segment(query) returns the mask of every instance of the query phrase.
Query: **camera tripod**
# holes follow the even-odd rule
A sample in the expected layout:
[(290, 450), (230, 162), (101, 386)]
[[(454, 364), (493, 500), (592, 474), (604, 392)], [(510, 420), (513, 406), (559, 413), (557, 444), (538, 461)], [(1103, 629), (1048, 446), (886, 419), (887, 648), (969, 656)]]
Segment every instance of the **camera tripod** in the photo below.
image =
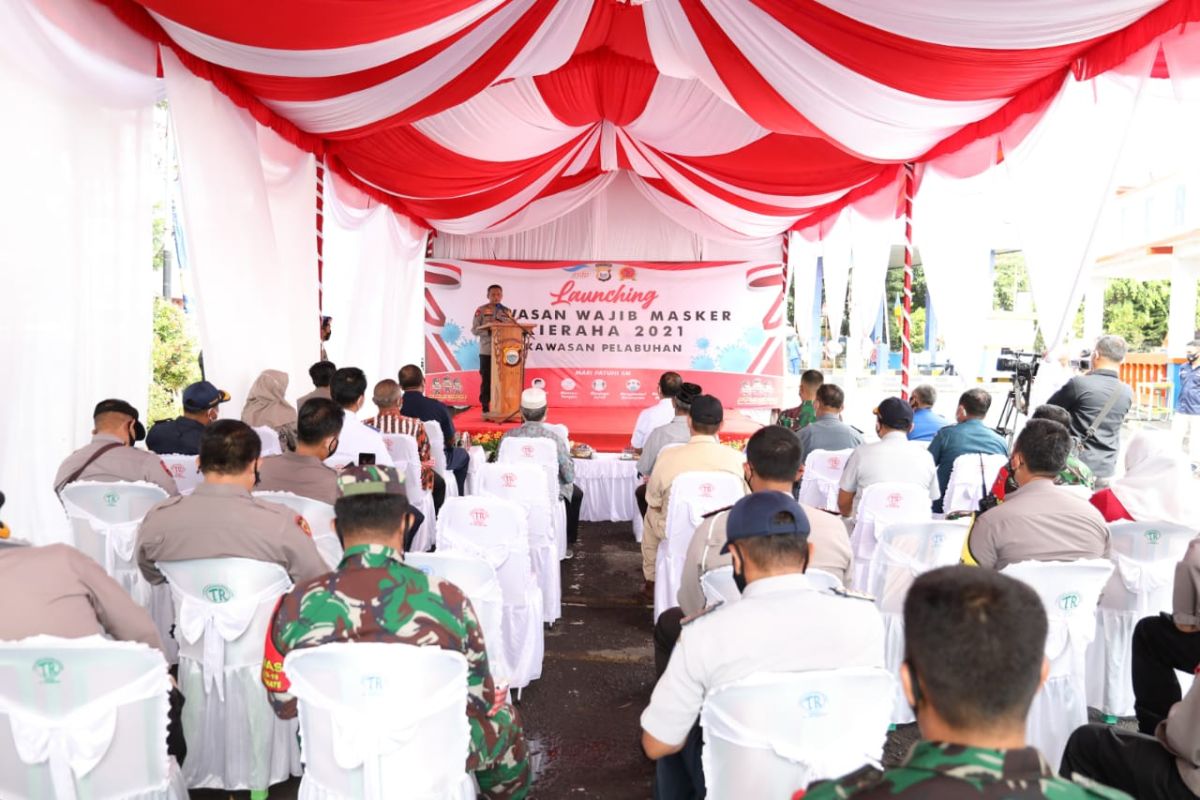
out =
[(1012, 386), (1007, 396), (997, 425), (994, 429), (997, 433), (1006, 438), (1010, 451), (1017, 431), (1019, 417), (1023, 415), (1028, 416), (1029, 410), (1030, 395), (1034, 377), (1031, 371), (1018, 368), (1012, 374)]

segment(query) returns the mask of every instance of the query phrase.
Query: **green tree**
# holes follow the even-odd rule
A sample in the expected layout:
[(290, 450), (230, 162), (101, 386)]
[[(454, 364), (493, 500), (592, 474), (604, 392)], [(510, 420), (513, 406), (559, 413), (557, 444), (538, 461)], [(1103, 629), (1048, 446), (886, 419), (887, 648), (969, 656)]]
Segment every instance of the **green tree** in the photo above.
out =
[(1019, 251), (996, 251), (994, 258), (993, 281), (993, 310), (1002, 311), (1013, 311), (1015, 307), (1015, 297), (1017, 293), (1030, 291), (1029, 277), (1023, 253)]
[(1123, 336), (1132, 350), (1155, 348), (1161, 345), (1167, 333), (1171, 288), (1171, 282), (1167, 280), (1141, 281), (1123, 278), (1110, 280), (1105, 291), (1104, 332)]
[[(913, 269), (912, 300), (910, 316), (912, 324), (912, 344), (914, 352), (924, 351), (924, 333), (926, 314), (926, 303), (927, 284), (922, 265), (916, 264)], [(896, 318), (894, 311), (897, 298), (903, 303), (904, 267), (889, 268), (885, 282), (886, 300), (886, 315), (892, 351), (900, 351), (902, 347), (900, 325)]]
[(196, 343), (187, 330), (185, 313), (167, 299), (155, 298), (153, 322), (155, 336), (152, 347), (152, 383), (150, 391), (148, 420), (152, 421), (177, 416), (181, 409), (179, 395), (183, 388), (200, 379)]

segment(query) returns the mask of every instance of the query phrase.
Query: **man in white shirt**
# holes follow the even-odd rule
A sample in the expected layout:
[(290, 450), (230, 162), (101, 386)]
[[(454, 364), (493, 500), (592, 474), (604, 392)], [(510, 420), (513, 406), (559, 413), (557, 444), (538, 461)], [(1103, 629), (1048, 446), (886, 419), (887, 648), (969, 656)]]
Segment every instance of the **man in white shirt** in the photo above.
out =
[(658, 384), (658, 392), (661, 399), (654, 405), (644, 409), (639, 413), (631, 439), (631, 447), (640, 454), (650, 434), (657, 428), (670, 422), (675, 413), (675, 407), (672, 401), (678, 393), (683, 382), (681, 377), (677, 372), (669, 371), (661, 375)]
[(783, 492), (769, 491), (749, 495), (736, 502), (728, 517), (726, 549), (732, 554), (734, 576), (744, 595), (739, 603), (717, 607), (685, 623), (667, 667), (656, 686), (641, 719), (643, 749), (657, 764), (658, 796), (704, 796), (703, 772), (700, 768), (701, 743), (697, 719), (706, 694), (715, 687), (761, 672), (789, 672), (850, 667), (883, 667), (883, 628), (881, 618), (872, 601), (817, 588), (805, 575), (812, 549), (809, 543), (809, 520), (795, 500)]
[(335, 372), (330, 384), (331, 399), (346, 412), (335, 452), (325, 460), (326, 465), (336, 468), (350, 462), (357, 464), (364, 453), (373, 455), (375, 464), (394, 467), (394, 462), (380, 434), (360, 421), (356, 415), (364, 404), (367, 379), (362, 370), (354, 367), (340, 368)]
[(922, 443), (908, 441), (907, 434), (913, 423), (913, 409), (909, 404), (896, 397), (888, 397), (874, 411), (876, 418), (876, 431), (880, 441), (861, 445), (848, 458), (839, 487), (838, 506), (843, 516), (852, 516), (862, 490), (875, 483), (890, 482), (912, 483), (927, 489), (931, 502), (940, 498), (941, 494), (934, 461)]

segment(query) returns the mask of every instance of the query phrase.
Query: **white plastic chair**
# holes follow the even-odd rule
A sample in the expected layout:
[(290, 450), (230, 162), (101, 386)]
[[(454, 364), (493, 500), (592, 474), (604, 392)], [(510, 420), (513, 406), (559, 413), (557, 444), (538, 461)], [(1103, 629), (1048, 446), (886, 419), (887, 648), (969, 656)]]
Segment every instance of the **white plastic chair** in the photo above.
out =
[(18, 641), (0, 642), (0, 797), (16, 800), (48, 798), (136, 797), (142, 800), (186, 800), (188, 794), (177, 764), (167, 753), (168, 697), (171, 682), (161, 653), (141, 643), (111, 641), (99, 635), (75, 639), (39, 635)]
[(494, 497), (477, 496), (466, 498), (447, 498), (438, 521), (438, 552), (480, 557), (492, 567), (500, 583), (502, 595), (502, 627), (499, 639), (486, 639), (490, 658), (501, 652), (500, 662), (506, 670), (510, 686), (518, 690), (540, 677), (544, 655), (543, 600), (532, 566), (525, 511), (514, 502)]
[(1088, 722), (1086, 695), (1086, 650), (1095, 635), (1097, 605), (1102, 590), (1113, 571), (1113, 563), (1102, 558), (1052, 562), (1024, 561), (1006, 567), (1001, 573), (1028, 583), (1040, 596), (1048, 616), (1049, 626), (1045, 652), (1051, 666), (1047, 681), (1035, 696), (1027, 717), (1027, 738), (1031, 746), (1036, 746), (1056, 773), (1059, 767), (1067, 739), (1073, 731)]
[(707, 796), (711, 800), (740, 800), (744, 798), (787, 798), (816, 779), (835, 778), (869, 764), (878, 765), (888, 730), (894, 678), (880, 668), (850, 668), (786, 673), (760, 673), (710, 691), (700, 713), (704, 742), (702, 757)]
[(545, 488), (544, 471), (537, 464), (483, 464), (480, 469), (480, 486), (482, 494), (512, 501), (526, 512), (527, 536), (533, 571), (542, 594), (543, 621), (552, 624), (561, 616), (561, 571), (557, 544), (552, 527), (552, 508)]
[(179, 492), (184, 495), (190, 495), (198, 484), (203, 481), (203, 475), (199, 472), (198, 461), (198, 456), (182, 454), (168, 454), (159, 456), (163, 463), (174, 478)]
[(303, 516), (311, 531), (313, 542), (322, 558), (331, 570), (336, 569), (340, 563), (344, 553), (342, 545), (333, 526), (335, 515), (333, 506), (317, 500), (281, 491), (255, 491), (254, 496), (267, 501), (280, 504)]
[(551, 440), (544, 438), (520, 437), (508, 437), (502, 440), (497, 456), (497, 464), (526, 463), (538, 465), (545, 473), (547, 490), (550, 500), (550, 509), (554, 535), (559, 559), (564, 558), (567, 549), (566, 534), (566, 511), (559, 488), (557, 450), (556, 444)]
[(430, 448), (435, 470), (442, 476), (446, 486), (446, 497), (454, 497), (459, 496), (457, 481), (453, 473), (449, 471), (446, 458), (444, 435), (440, 424), (433, 420), (423, 421), (423, 426), (430, 444)]
[(381, 434), (383, 441), (397, 468), (404, 473), (405, 490), (409, 502), (423, 514), (424, 520), (413, 541), (410, 550), (416, 552), (424, 552), (430, 549), (434, 541), (435, 513), (432, 492), (424, 489), (421, 482), (421, 463), (415, 437), (405, 434)]
[(740, 601), (741, 595), (733, 578), (733, 569), (731, 565), (724, 565), (704, 572), (700, 577), (702, 591), (705, 598), (706, 607), (710, 607), (719, 603), (728, 604)]
[(1111, 555), (1115, 570), (1102, 592), (1097, 613), (1097, 632), (1087, 652), (1087, 703), (1109, 716), (1126, 717), (1134, 714), (1131, 668), (1132, 636), (1138, 619), (1172, 609), (1172, 591), (1176, 565), (1183, 557), (1191, 540), (1197, 535), (1195, 529), (1163, 522), (1118, 522), (1110, 525)]
[(263, 790), (300, 772), (295, 720), (286, 721), (276, 718), (260, 679), (265, 639), (278, 598), (293, 586), (285, 570), (277, 564), (242, 558), (216, 558), (157, 563), (170, 585), (177, 607), (176, 634), (180, 646), (179, 687), (185, 698), (182, 720), (188, 750), (183, 769), (188, 788), (213, 788)]
[(278, 432), (269, 426), (264, 425), (262, 426), (254, 426), (253, 429), (260, 439), (261, 443), (261, 457), (283, 454)]
[(805, 460), (804, 471), (799, 492), (799, 502), (836, 513), (839, 509), (837, 502), (840, 481), (847, 461), (854, 449), (828, 450), (817, 449), (809, 453)]
[(992, 487), (1001, 469), (1007, 462), (1008, 456), (1000, 454), (982, 454), (970, 453), (961, 455), (955, 458), (943, 498), (943, 513), (948, 514), (959, 512), (977, 512), (979, 502)]
[(947, 521), (936, 520), (918, 523), (899, 523), (888, 526), (877, 543), (865, 591), (874, 597), (884, 624), (884, 665), (897, 681), (892, 720), (896, 724), (913, 722), (913, 714), (899, 686), (899, 673), (905, 650), (903, 614), (903, 605), (909, 589), (917, 576), (934, 568), (958, 563), (969, 528), (967, 521)]
[(471, 775), (465, 771), (470, 745), (470, 728), (466, 713), (468, 666), (464, 655), (434, 646), (418, 646), (395, 643), (349, 642), (292, 650), (283, 663), (298, 705), (305, 770), (298, 797), (304, 800), (381, 800), (388, 798), (464, 800), (476, 796)]
[[(455, 551), (449, 547), (434, 553), (409, 553), (404, 556), (405, 563), (429, 576), (441, 579), (459, 588), (470, 602), (480, 622), (491, 672), (498, 682), (508, 682), (510, 673), (505, 652), (503, 630), (504, 600), (503, 590), (495, 570), (486, 558), (463, 550)], [(447, 534), (446, 539), (453, 540), (453, 534)]]
[(907, 522), (924, 522), (932, 519), (931, 504), (927, 488), (915, 484), (896, 482), (883, 482), (868, 486), (861, 491), (851, 538), (854, 551), (854, 588), (865, 591), (868, 585), (871, 563), (877, 543), (890, 525)]
[(745, 483), (741, 478), (730, 473), (717, 471), (682, 472), (671, 482), (666, 511), (665, 536), (656, 553), (656, 572), (654, 606), (654, 617), (656, 621), (664, 610), (678, 605), (677, 595), (681, 584), (687, 550), (691, 540), (704, 515), (717, 509), (734, 504), (746, 493)]

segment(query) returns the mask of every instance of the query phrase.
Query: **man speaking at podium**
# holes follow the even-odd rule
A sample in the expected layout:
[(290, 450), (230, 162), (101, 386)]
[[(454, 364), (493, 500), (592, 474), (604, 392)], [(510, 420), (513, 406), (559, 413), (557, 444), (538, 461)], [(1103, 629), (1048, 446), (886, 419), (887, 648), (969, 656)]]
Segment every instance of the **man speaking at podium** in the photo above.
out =
[(475, 311), (472, 324), (472, 331), (479, 339), (479, 370), (481, 378), (480, 393), (479, 397), (483, 413), (489, 413), (491, 393), (491, 360), (492, 344), (490, 327), (492, 323), (515, 322), (512, 310), (502, 304), (503, 290), (501, 286), (494, 284), (488, 287), (487, 292), (488, 302), (478, 307)]

